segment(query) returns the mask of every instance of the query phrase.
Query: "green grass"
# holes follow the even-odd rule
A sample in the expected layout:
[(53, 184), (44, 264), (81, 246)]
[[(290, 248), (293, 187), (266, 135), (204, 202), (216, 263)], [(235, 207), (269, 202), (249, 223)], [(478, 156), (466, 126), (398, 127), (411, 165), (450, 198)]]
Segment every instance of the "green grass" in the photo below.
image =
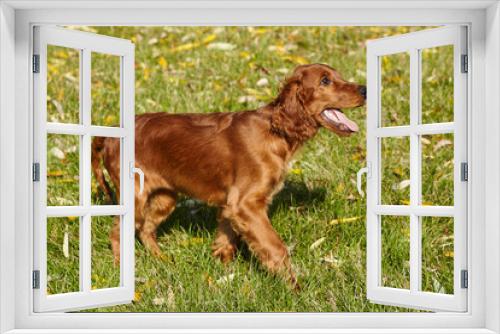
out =
[[(365, 107), (346, 111), (349, 117), (360, 125), (360, 133), (343, 139), (324, 129), (307, 144), (293, 162), (285, 187), (275, 198), (269, 213), (274, 227), (291, 249), (293, 263), (303, 290), (295, 293), (280, 279), (268, 274), (243, 244), (235, 262), (225, 267), (211, 256), (210, 246), (215, 234), (215, 209), (186, 198), (180, 201), (174, 213), (159, 229), (158, 238), (164, 256), (161, 260), (153, 257), (136, 241), (136, 299), (132, 304), (96, 309), (101, 312), (370, 312), (409, 311), (405, 309), (372, 304), (366, 298), (366, 202), (356, 192), (355, 173), (366, 164)], [(366, 83), (365, 41), (420, 29), (404, 27), (95, 27), (84, 30), (133, 40), (136, 45), (136, 114), (161, 111), (170, 113), (232, 111), (256, 108), (271, 100), (277, 93), (280, 84), (298, 63), (329, 63), (351, 81)], [(423, 290), (453, 293), (453, 222), (448, 219), (426, 218), (423, 225)], [(78, 54), (72, 50), (52, 47), (49, 51), (48, 120), (74, 122), (78, 120)], [(78, 230), (74, 228), (75, 217), (53, 221), (49, 225), (49, 293), (78, 290)], [(422, 138), (423, 164), (423, 199), (426, 204), (451, 205), (453, 181), (453, 153), (449, 135), (435, 135)], [(52, 205), (78, 202), (78, 138), (52, 135), (48, 140), (49, 160), (48, 199)], [(423, 121), (449, 121), (451, 111), (447, 104), (453, 96), (452, 76), (443, 65), (453, 54), (448, 49), (423, 53)], [(409, 287), (408, 250), (409, 228), (405, 217), (383, 219), (383, 285)], [(116, 102), (117, 63), (101, 57), (93, 61), (92, 119), (95, 125), (116, 125), (119, 121)], [(382, 185), (383, 200), (395, 204), (407, 204), (410, 192), (404, 181), (409, 178), (408, 144), (400, 138), (385, 141)], [(402, 69), (401, 59), (389, 59), (382, 62), (384, 73), (383, 84), (384, 124), (408, 124), (409, 71)], [(112, 217), (93, 221), (92, 286), (97, 288), (117, 286), (117, 270), (113, 267), (108, 235)], [(92, 180), (92, 199), (95, 204), (104, 202)], [(65, 232), (67, 236), (68, 255), (63, 250)]]

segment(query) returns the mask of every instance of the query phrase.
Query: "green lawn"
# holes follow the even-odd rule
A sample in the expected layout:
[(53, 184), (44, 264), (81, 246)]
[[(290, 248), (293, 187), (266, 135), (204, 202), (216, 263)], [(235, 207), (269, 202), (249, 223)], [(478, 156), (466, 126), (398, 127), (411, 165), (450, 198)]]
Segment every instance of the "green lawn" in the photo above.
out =
[[(180, 201), (175, 212), (161, 227), (158, 237), (164, 258), (153, 258), (137, 240), (136, 245), (136, 298), (132, 304), (96, 309), (101, 312), (380, 312), (409, 310), (372, 304), (366, 298), (366, 257), (365, 200), (357, 194), (355, 182), (356, 172), (365, 165), (366, 146), (365, 127), (366, 111), (365, 107), (344, 111), (360, 125), (360, 133), (343, 139), (324, 129), (308, 143), (294, 161), (284, 189), (275, 198), (269, 213), (274, 227), (289, 246), (302, 290), (294, 293), (282, 280), (266, 273), (244, 245), (234, 263), (226, 267), (211, 257), (210, 246), (215, 234), (215, 209), (186, 198)], [(277, 93), (280, 84), (296, 65), (307, 63), (327, 63), (340, 71), (347, 80), (366, 83), (365, 41), (420, 29), (403, 27), (96, 27), (85, 30), (132, 40), (136, 45), (136, 113), (157, 112), (200, 112), (233, 111), (256, 108), (272, 100)], [(51, 219), (48, 223), (48, 293), (78, 291), (78, 217)], [(453, 293), (453, 220), (446, 218), (424, 218), (422, 222), (423, 246), (423, 290)], [(52, 46), (49, 50), (48, 121), (78, 122), (78, 52)], [(48, 140), (48, 200), (50, 205), (71, 205), (79, 202), (78, 174), (79, 164), (78, 137), (51, 134)], [(423, 171), (423, 202), (429, 205), (453, 205), (453, 136), (434, 135), (422, 137)], [(453, 100), (453, 76), (445, 62), (452, 59), (451, 48), (423, 51), (422, 121), (452, 121), (452, 111), (448, 106)], [(409, 284), (409, 223), (407, 217), (383, 217), (382, 222), (383, 285), (408, 288)], [(92, 122), (101, 125), (116, 125), (119, 121), (117, 88), (119, 76), (118, 60), (111, 56), (92, 55)], [(409, 196), (409, 138), (390, 138), (382, 141), (382, 201), (386, 204), (408, 204)], [(382, 58), (384, 125), (408, 124), (409, 78), (405, 56), (391, 56)], [(120, 272), (113, 265), (108, 236), (112, 216), (92, 220), (92, 286), (96, 288), (117, 286)], [(94, 179), (92, 185), (92, 202), (103, 202)]]

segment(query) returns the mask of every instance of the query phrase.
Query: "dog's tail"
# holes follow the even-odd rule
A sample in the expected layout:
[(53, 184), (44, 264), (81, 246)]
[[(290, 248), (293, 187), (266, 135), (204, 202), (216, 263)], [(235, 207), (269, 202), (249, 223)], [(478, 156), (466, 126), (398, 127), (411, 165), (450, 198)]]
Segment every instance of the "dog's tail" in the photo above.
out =
[(92, 142), (91, 151), (92, 151), (91, 160), (92, 169), (98, 183), (99, 188), (106, 198), (107, 203), (113, 204), (114, 202), (115, 195), (109, 184), (106, 180), (104, 174), (103, 169), (101, 166), (101, 162), (103, 158), (103, 151), (105, 144), (106, 137), (95, 137)]

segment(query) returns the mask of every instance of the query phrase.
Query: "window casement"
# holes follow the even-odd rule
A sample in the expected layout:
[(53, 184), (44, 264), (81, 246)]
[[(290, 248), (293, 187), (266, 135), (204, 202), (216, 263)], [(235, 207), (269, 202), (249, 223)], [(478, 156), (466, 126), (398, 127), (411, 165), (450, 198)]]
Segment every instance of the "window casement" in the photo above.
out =
[[(368, 166), (367, 199), (367, 292), (369, 300), (386, 304), (419, 308), (430, 310), (467, 311), (467, 301), (466, 279), (467, 271), (467, 181), (466, 177), (467, 155), (467, 71), (468, 64), (467, 47), (467, 28), (460, 26), (451, 26), (369, 41), (367, 45), (367, 85), (368, 89), (367, 112), (367, 162)], [(453, 243), (453, 292), (448, 294), (422, 291), (422, 232), (424, 220), (432, 217), (450, 217), (453, 234), (449, 241)], [(453, 181), (452, 191), (446, 193), (453, 198), (452, 205), (446, 206), (426, 203), (423, 199), (422, 175), (423, 153), (422, 145), (426, 135), (442, 135), (448, 133), (451, 140), (444, 142), (453, 146), (453, 160), (449, 162), (452, 167)], [(422, 89), (424, 77), (422, 73), (424, 53), (452, 46), (450, 63), (439, 65), (452, 68), (453, 78), (453, 94), (448, 103), (450, 112), (446, 116), (444, 110), (440, 111), (443, 115), (437, 120), (427, 116), (423, 101), (432, 99), (432, 91)], [(403, 62), (398, 66), (409, 66), (409, 106), (407, 124), (393, 126), (385, 109), (391, 108), (383, 102), (384, 82), (383, 78), (382, 63), (387, 56), (400, 56), (409, 58), (409, 62)], [(381, 250), (384, 246), (383, 229), (391, 230), (389, 224), (402, 224), (409, 224), (409, 285), (404, 288), (385, 286), (382, 277), (384, 254)], [(409, 159), (409, 198), (408, 205), (397, 205), (387, 202), (382, 189), (387, 153), (382, 151), (392, 148), (386, 142), (394, 139), (409, 142), (407, 155)], [(444, 223), (446, 219), (435, 219), (432, 224)], [(394, 217), (401, 217), (401, 219), (390, 219)]]
[[(134, 131), (134, 46), (130, 41), (104, 36), (54, 27), (35, 27), (34, 34), (33, 75), (34, 81), (34, 168), (35, 174), (33, 186), (34, 194), (34, 262), (33, 274), (34, 312), (65, 311), (130, 302), (134, 295)], [(55, 122), (48, 117), (47, 108), (47, 84), (48, 71), (47, 50), (49, 46), (54, 46), (75, 49), (79, 60), (79, 110), (72, 110), (76, 115), (72, 123)], [(49, 294), (48, 285), (48, 262), (52, 260), (47, 255), (48, 225), (63, 223), (58, 217), (72, 217), (77, 226), (78, 254), (77, 274), (79, 278), (79, 287), (73, 291)], [(107, 54), (119, 57), (120, 84), (119, 105), (120, 124), (116, 127), (94, 125), (92, 121), (91, 76), (91, 59), (97, 54)], [(120, 221), (120, 266), (119, 283), (117, 287), (94, 289), (91, 285), (92, 259), (92, 231), (93, 217), (113, 216)], [(79, 152), (78, 185), (79, 190), (74, 205), (57, 206), (48, 195), (47, 171), (48, 169), (47, 148), (49, 141), (55, 141), (64, 136), (72, 136)], [(118, 205), (95, 205), (91, 199), (91, 142), (94, 137), (113, 137), (120, 141), (120, 192)]]

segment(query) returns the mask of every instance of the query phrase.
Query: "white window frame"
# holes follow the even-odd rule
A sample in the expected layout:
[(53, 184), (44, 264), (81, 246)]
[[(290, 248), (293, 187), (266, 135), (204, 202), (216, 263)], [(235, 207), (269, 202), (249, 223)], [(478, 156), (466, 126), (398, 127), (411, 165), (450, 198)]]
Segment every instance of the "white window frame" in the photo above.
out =
[[(98, 329), (136, 329), (128, 332), (144, 332), (144, 328), (190, 328), (199, 332), (222, 332), (216, 328), (246, 329), (246, 333), (267, 327), (267, 332), (279, 332), (282, 328), (296, 329), (284, 332), (341, 332), (347, 328), (357, 328), (361, 332), (428, 333), (431, 327), (433, 332), (448, 333), (464, 332), (500, 333), (500, 227), (500, 179), (498, 175), (500, 168), (500, 118), (497, 112), (500, 108), (500, 10), (496, 1), (369, 1), (299, 1), (283, 2), (278, 0), (229, 2), (220, 1), (204, 2), (189, 0), (183, 2), (133, 1), (122, 2), (108, 1), (21, 1), (11, 0), (0, 3), (0, 185), (0, 332), (31, 333), (67, 328), (63, 332), (91, 332), (91, 328)], [(347, 314), (62, 314), (34, 314), (32, 310), (31, 269), (32, 225), (31, 180), (32, 134), (31, 75), (30, 71), (31, 33), (33, 24), (158, 25), (414, 25), (468, 24), (471, 29), (471, 81), (468, 123), (470, 162), (468, 256), (471, 260), (468, 295), (468, 309), (467, 313)]]
[[(467, 163), (467, 80), (469, 73), (462, 73), (462, 56), (467, 54), (467, 27), (458, 25), (437, 28), (367, 41), (367, 87), (368, 91), (367, 104), (367, 165), (369, 169), (367, 181), (367, 294), (369, 300), (383, 304), (421, 308), (425, 310), (443, 310), (463, 312), (467, 310), (467, 290), (461, 286), (462, 270), (467, 270), (467, 181), (461, 179), (461, 163)], [(453, 294), (434, 293), (421, 290), (422, 264), (422, 244), (421, 221), (422, 217), (440, 217), (452, 217), (454, 234)], [(449, 122), (421, 124), (421, 100), (429, 97), (421, 96), (422, 66), (421, 50), (446, 45), (453, 45), (453, 63), (444, 65), (453, 67), (453, 120)], [(454, 163), (453, 192), (453, 206), (421, 205), (422, 187), (421, 173), (422, 157), (420, 135), (453, 133), (453, 159)], [(382, 86), (381, 79), (381, 57), (404, 53), (409, 55), (409, 124), (400, 126), (382, 126), (383, 113), (381, 103)], [(383, 286), (381, 282), (382, 274), (382, 219), (389, 216), (401, 216), (409, 219), (409, 259), (410, 265), (409, 290)], [(410, 197), (410, 205), (391, 205), (382, 203), (381, 185), (382, 171), (381, 140), (384, 138), (405, 138), (409, 140)]]
[[(135, 124), (134, 105), (135, 89), (134, 44), (127, 40), (50, 26), (35, 26), (34, 31), (34, 52), (39, 58), (39, 72), (33, 75), (34, 93), (34, 139), (33, 144), (34, 160), (39, 166), (39, 181), (34, 182), (34, 222), (33, 226), (34, 250), (34, 270), (38, 271), (38, 288), (34, 289), (34, 299), (33, 304), (35, 312), (60, 311), (67, 311), (90, 308), (96, 305), (114, 305), (131, 302), (134, 297), (135, 276), (134, 249), (135, 244), (134, 193), (134, 173), (128, 170), (134, 167), (135, 145)], [(47, 295), (47, 218), (79, 216), (79, 291)], [(56, 123), (47, 121), (47, 54), (48, 45), (71, 48), (79, 51), (79, 124)], [(72, 206), (47, 206), (47, 134), (79, 136), (79, 204)], [(120, 216), (120, 283), (118, 287), (92, 289), (91, 284), (92, 246), (91, 237), (92, 216)], [(93, 53), (112, 55), (119, 58), (120, 96), (119, 108), (120, 124), (116, 127), (99, 126), (91, 124), (91, 58)], [(120, 140), (120, 203), (116, 205), (91, 205), (91, 141), (93, 136), (112, 137)]]

